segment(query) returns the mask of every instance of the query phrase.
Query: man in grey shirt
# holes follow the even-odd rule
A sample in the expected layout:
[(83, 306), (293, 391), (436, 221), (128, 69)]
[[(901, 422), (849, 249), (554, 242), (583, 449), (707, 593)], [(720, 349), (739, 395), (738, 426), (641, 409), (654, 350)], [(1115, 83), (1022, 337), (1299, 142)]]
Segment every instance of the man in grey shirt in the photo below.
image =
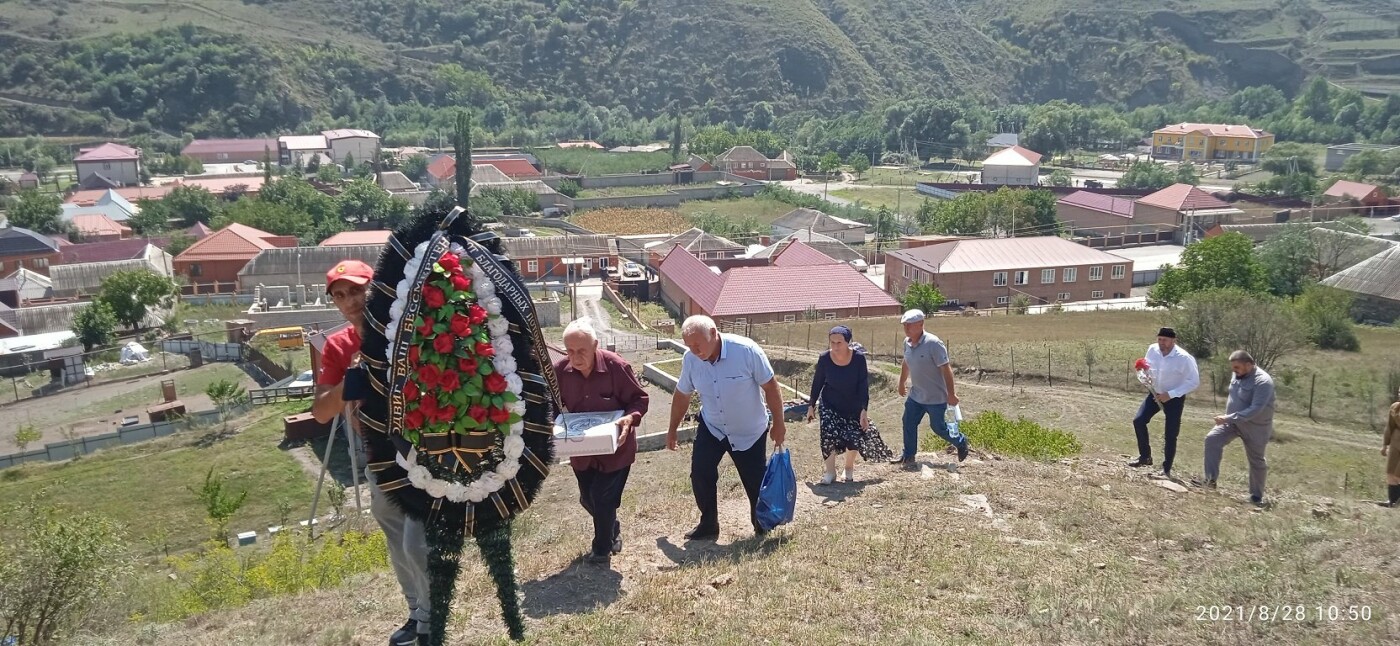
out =
[(948, 428), (945, 417), (947, 408), (958, 404), (959, 400), (955, 393), (955, 386), (947, 348), (939, 338), (924, 329), (925, 314), (920, 309), (910, 309), (903, 314), (901, 320), (906, 336), (903, 353), (903, 364), (898, 386), (899, 394), (907, 397), (902, 421), (904, 445), (902, 456), (890, 464), (913, 465), (918, 445), (918, 431), (925, 415), (929, 416), (933, 432), (957, 448), (959, 463), (967, 458), (969, 447), (967, 439), (956, 430)]
[(1257, 505), (1262, 505), (1267, 469), (1265, 450), (1273, 432), (1272, 424), (1275, 405), (1275, 388), (1271, 376), (1257, 366), (1252, 356), (1247, 352), (1241, 350), (1233, 352), (1229, 358), (1233, 375), (1230, 385), (1226, 414), (1214, 417), (1215, 427), (1205, 436), (1204, 479), (1193, 480), (1193, 484), (1214, 488), (1216, 484), (1223, 448), (1237, 437), (1242, 440), (1249, 463), (1249, 479), (1250, 501)]

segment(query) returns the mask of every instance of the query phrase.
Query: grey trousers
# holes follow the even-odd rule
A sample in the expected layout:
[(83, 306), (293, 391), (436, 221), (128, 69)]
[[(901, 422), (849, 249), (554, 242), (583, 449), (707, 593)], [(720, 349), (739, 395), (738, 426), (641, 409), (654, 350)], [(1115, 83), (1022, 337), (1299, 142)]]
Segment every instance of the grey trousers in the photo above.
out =
[(1263, 430), (1241, 431), (1234, 423), (1215, 426), (1204, 438), (1204, 474), (1206, 479), (1212, 482), (1217, 480), (1224, 447), (1238, 437), (1242, 441), (1249, 464), (1249, 488), (1251, 496), (1262, 499), (1264, 492), (1267, 469), (1265, 451), (1272, 432)]
[(428, 553), (424, 527), (421, 522), (407, 517), (375, 484), (374, 476), (366, 467), (365, 472), (366, 480), (371, 491), (371, 512), (385, 534), (390, 562), (402, 590), (412, 618), (419, 622), (419, 633), (427, 632), (430, 620), (429, 580), (427, 570), (427, 559)]

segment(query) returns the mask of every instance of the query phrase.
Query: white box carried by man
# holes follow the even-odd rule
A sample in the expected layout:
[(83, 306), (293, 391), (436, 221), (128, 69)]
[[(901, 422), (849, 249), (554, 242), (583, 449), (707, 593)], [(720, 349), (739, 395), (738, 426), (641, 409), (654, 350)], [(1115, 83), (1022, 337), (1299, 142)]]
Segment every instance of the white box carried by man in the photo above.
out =
[(611, 455), (617, 451), (619, 435), (616, 421), (622, 417), (624, 412), (620, 410), (602, 412), (562, 413), (556, 416), (554, 425), (555, 455), (557, 459), (578, 456)]

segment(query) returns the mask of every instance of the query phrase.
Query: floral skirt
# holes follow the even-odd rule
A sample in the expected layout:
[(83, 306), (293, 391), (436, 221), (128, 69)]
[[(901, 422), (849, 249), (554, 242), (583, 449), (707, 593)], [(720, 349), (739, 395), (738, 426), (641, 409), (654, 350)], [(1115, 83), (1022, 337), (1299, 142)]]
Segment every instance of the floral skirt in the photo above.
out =
[(820, 443), (824, 459), (838, 453), (855, 450), (867, 461), (887, 461), (893, 459), (893, 453), (880, 436), (874, 422), (869, 423), (868, 431), (862, 428), (858, 417), (854, 418), (840, 415), (825, 406), (818, 406), (818, 412), (820, 423)]

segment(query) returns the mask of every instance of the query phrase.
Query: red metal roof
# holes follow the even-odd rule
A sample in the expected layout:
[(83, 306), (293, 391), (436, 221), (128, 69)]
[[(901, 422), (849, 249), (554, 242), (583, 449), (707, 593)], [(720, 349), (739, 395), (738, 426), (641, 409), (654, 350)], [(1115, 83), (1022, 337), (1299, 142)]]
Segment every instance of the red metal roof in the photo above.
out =
[(1078, 191), (1060, 199), (1059, 203), (1113, 215), (1129, 219), (1133, 219), (1135, 202), (1130, 199), (1084, 191)]
[(526, 160), (522, 159), (473, 159), (473, 164), (486, 164), (494, 166), (504, 174), (513, 178), (530, 177), (538, 177), (542, 174)]
[(255, 195), (260, 191), (265, 181), (261, 174), (255, 176), (239, 177), (218, 177), (208, 178), (192, 177), (156, 186), (142, 186), (107, 189), (81, 190), (74, 192), (64, 202), (87, 206), (94, 205), (110, 190), (134, 204), (141, 199), (160, 200), (176, 188), (182, 186), (190, 186), (203, 188), (216, 195), (223, 195), (233, 188), (241, 185), (245, 188), (244, 194)]
[(984, 165), (1037, 165), (1042, 158), (1041, 154), (1017, 145), (1004, 148), (990, 156), (984, 161)]
[(1370, 196), (1378, 187), (1374, 185), (1346, 180), (1339, 180), (1329, 188), (1323, 195), (1331, 197), (1362, 199)]
[(1039, 236), (1022, 238), (967, 239), (920, 247), (891, 251), (888, 255), (916, 267), (936, 274), (966, 272), (1019, 270), (1099, 264), (1123, 264), (1131, 261), (1054, 236)]
[(1178, 183), (1141, 198), (1136, 201), (1141, 204), (1164, 208), (1179, 212), (1197, 210), (1226, 209), (1232, 208), (1230, 204), (1221, 200), (1190, 184)]
[(210, 154), (224, 153), (228, 155), (231, 161), (261, 161), (265, 154), (276, 156), (278, 152), (278, 141), (274, 139), (203, 139), (193, 141), (182, 149), (181, 155)]
[(852, 267), (844, 263), (819, 265), (750, 267), (738, 267), (725, 272), (721, 293), (711, 312), (712, 316), (737, 316), (781, 312), (800, 312), (812, 308), (818, 311), (851, 308), (858, 304), (862, 307), (898, 307), (900, 303)]
[(677, 245), (672, 247), (660, 264), (659, 269), (660, 274), (673, 282), (685, 293), (704, 311), (712, 311), (723, 285), (723, 278), (690, 253)]
[(1268, 132), (1258, 129), (1254, 129), (1247, 125), (1229, 124), (1216, 124), (1183, 123), (1165, 126), (1152, 132), (1154, 134), (1177, 135), (1192, 133), (1219, 137), (1224, 136), (1241, 137), (1254, 139), (1270, 136)]
[(221, 230), (196, 242), (178, 256), (177, 260), (201, 260), (205, 261), (224, 260), (249, 260), (265, 249), (295, 246), (295, 240), (290, 241), (284, 236), (278, 236), (237, 223), (233, 223)]
[(82, 213), (73, 215), (71, 222), (81, 236), (95, 236), (131, 234), (131, 228), (118, 223), (101, 213)]
[(456, 163), (454, 157), (447, 155), (441, 155), (430, 162), (426, 168), (426, 172), (433, 177), (439, 180), (443, 180), (453, 176), (455, 173), (455, 167)]
[(119, 144), (108, 142), (93, 148), (80, 149), (80, 153), (73, 160), (79, 162), (139, 160), (139, 155), (136, 149)]
[(790, 267), (824, 265), (840, 262), (814, 248), (794, 239), (771, 260), (771, 265), (776, 266)]

